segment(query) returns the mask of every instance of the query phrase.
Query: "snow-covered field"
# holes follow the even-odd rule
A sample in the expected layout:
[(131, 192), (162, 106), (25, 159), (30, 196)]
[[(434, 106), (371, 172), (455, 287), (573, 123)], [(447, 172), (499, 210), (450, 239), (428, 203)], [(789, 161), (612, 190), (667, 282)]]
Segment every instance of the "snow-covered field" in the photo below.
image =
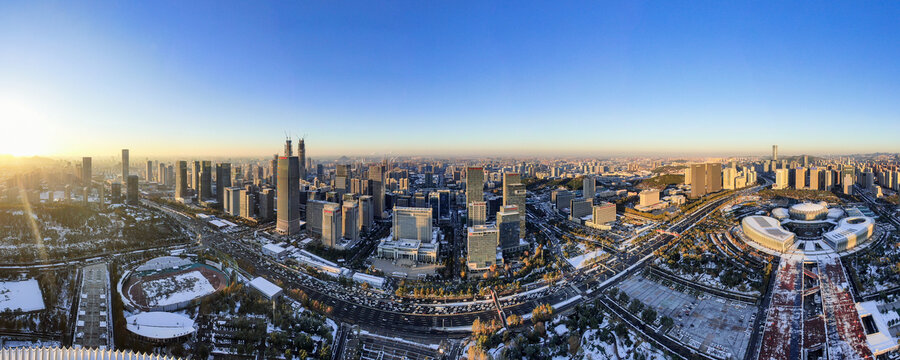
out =
[(208, 280), (198, 271), (193, 271), (169, 277), (147, 281), (142, 284), (142, 288), (148, 301), (148, 306), (164, 306), (192, 300), (214, 292), (215, 290)]
[(571, 265), (577, 269), (580, 269), (592, 263), (593, 259), (595, 259), (605, 253), (602, 250), (598, 249), (593, 251), (587, 252), (581, 255), (566, 259)]
[(33, 279), (18, 281), (0, 282), (0, 311), (10, 310), (15, 311), (19, 310), (27, 312), (42, 310), (45, 308), (42, 293), (39, 287), (37, 280)]

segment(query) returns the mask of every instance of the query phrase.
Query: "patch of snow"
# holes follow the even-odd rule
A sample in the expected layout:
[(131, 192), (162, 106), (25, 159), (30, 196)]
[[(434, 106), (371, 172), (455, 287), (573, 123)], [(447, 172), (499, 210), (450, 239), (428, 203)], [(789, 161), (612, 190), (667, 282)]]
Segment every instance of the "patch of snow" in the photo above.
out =
[(44, 309), (44, 301), (37, 280), (33, 279), (21, 281), (0, 282), (0, 311), (10, 310), (13, 311), (20, 310), (26, 312), (38, 311)]

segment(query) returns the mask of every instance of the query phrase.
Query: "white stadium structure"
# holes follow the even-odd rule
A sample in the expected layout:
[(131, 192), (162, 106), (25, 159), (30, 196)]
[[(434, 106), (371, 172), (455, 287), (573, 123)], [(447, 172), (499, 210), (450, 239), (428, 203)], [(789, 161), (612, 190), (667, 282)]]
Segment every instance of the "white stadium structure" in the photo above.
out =
[(785, 252), (793, 245), (795, 238), (794, 234), (782, 228), (779, 221), (774, 218), (766, 216), (747, 216), (742, 221), (742, 227), (745, 234), (751, 239), (768, 248), (782, 252)]
[(143, 341), (153, 343), (169, 343), (176, 342), (189, 336), (194, 333), (194, 321), (190, 318), (180, 314), (165, 312), (143, 312), (126, 318), (126, 324), (127, 330)]
[[(781, 208), (776, 208), (771, 211), (772, 216), (753, 215), (742, 218), (741, 227), (746, 237), (765, 248), (784, 253), (789, 252), (795, 247), (797, 251), (818, 251), (822, 249), (841, 252), (855, 247), (872, 237), (875, 229), (875, 221), (872, 217), (860, 216), (844, 217), (848, 214), (840, 208), (828, 208), (825, 202), (815, 203), (806, 202), (793, 205), (789, 209)], [(809, 228), (816, 229), (824, 229), (817, 234), (810, 234)]]
[(827, 206), (824, 202), (819, 203), (802, 203), (796, 204), (790, 207), (789, 212), (791, 218), (796, 220), (807, 221), (820, 220), (825, 219), (828, 214), (829, 210)]
[(873, 219), (868, 217), (849, 217), (841, 220), (836, 228), (824, 234), (824, 238), (826, 242), (837, 251), (841, 251), (852, 248), (871, 237), (874, 231), (875, 225)]

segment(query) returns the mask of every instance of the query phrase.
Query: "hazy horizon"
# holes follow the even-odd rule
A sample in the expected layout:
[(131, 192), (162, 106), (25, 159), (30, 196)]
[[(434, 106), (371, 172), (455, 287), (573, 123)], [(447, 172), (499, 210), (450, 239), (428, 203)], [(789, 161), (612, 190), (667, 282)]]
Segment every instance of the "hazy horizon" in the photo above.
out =
[(643, 156), (661, 154), (682, 156), (765, 155), (778, 143), (783, 155), (900, 152), (900, 68), (895, 64), (900, 55), (900, 3), (786, 4), (699, 3), (665, 4), (575, 2), (545, 6), (541, 3), (299, 3), (253, 4), (185, 2), (124, 3), (5, 2), (0, 9), (0, 122), (0, 154), (59, 156), (117, 156), (119, 149), (130, 148), (133, 158), (187, 156), (264, 157), (281, 151), (284, 135), (305, 136), (311, 157), (418, 155), (429, 156)]

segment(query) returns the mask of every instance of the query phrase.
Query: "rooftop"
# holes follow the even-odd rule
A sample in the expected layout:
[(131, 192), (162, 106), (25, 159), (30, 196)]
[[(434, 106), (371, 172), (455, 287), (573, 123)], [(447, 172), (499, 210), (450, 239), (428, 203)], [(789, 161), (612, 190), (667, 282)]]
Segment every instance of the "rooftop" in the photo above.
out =
[(131, 332), (144, 337), (148, 338), (164, 340), (180, 337), (194, 332), (194, 324), (193, 320), (185, 316), (179, 314), (166, 312), (145, 312), (130, 316), (126, 319), (127, 329)]

